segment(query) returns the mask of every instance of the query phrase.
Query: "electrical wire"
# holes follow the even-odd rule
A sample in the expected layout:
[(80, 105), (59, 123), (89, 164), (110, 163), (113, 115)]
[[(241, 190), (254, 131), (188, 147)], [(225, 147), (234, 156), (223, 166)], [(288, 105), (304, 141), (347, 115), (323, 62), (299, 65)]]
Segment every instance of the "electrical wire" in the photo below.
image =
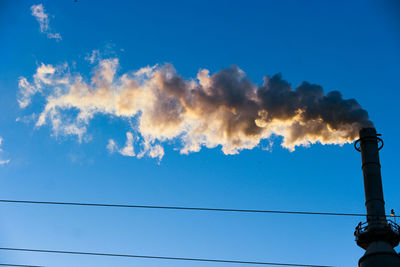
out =
[[(138, 205), (115, 204), (95, 203), (64, 202), (42, 201), (20, 200), (0, 199), (0, 203), (28, 204), (53, 205), (76, 206), (103, 207), (130, 208), (155, 209), (179, 210), (200, 211), (225, 212), (233, 212), (256, 213), (286, 214), (309, 215), (338, 216), (364, 217), (368, 214), (354, 213), (325, 212), (294, 211), (274, 210), (241, 209), (214, 208), (198, 207), (169, 206)], [(400, 216), (386, 215), (386, 217), (391, 217), (396, 218)]]
[(285, 266), (310, 267), (331, 267), (333, 266), (321, 265), (302, 264), (286, 263), (265, 262), (253, 261), (229, 260), (218, 259), (196, 258), (173, 257), (163, 256), (136, 255), (128, 254), (101, 253), (93, 252), (74, 251), (56, 250), (32, 249), (22, 248), (18, 248), (0, 247), (0, 250), (16, 251), (25, 252), (50, 253), (64, 254), (83, 255), (98, 256), (117, 257), (140, 258), (147, 259), (168, 260), (183, 261), (202, 262), (225, 263), (239, 264), (262, 265)]
[(17, 267), (42, 267), (44, 266), (32, 265), (26, 265), (16, 264), (12, 264), (0, 263), (0, 266), (4, 266)]

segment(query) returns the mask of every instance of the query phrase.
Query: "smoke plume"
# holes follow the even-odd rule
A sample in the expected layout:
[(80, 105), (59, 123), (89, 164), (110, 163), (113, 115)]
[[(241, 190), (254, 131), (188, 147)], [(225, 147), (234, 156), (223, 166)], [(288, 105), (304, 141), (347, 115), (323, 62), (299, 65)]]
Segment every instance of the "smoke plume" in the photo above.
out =
[(40, 31), (41, 33), (45, 33), (49, 39), (55, 39), (58, 41), (62, 39), (60, 33), (55, 33), (50, 30), (50, 25), (49, 27), (50, 22), (49, 15), (45, 11), (43, 4), (40, 4), (36, 5), (32, 5), (31, 8), (32, 14), (36, 19), (40, 26)]
[(10, 161), (9, 159), (5, 159), (2, 157), (3, 151), (1, 147), (3, 142), (3, 138), (0, 135), (0, 166), (7, 165)]
[(283, 137), (281, 146), (293, 151), (296, 146), (307, 146), (318, 142), (322, 144), (342, 144), (354, 141), (358, 135), (360, 127), (372, 125), (367, 113), (354, 99), (344, 99), (339, 91), (334, 91), (324, 94), (321, 86), (305, 82), (294, 88), (278, 74), (273, 76), (266, 76), (262, 85), (258, 86), (247, 78), (245, 72), (234, 66), (212, 74), (204, 68), (198, 72), (196, 79), (185, 79), (178, 75), (173, 66), (168, 64), (143, 68), (135, 72), (130, 72), (117, 75), (119, 64), (117, 57), (110, 59), (98, 59), (89, 81), (84, 79), (80, 73), (71, 73), (67, 65), (55, 66), (43, 64), (38, 67), (31, 82), (22, 76), (19, 81), (20, 92), (18, 100), (21, 108), (25, 108), (31, 103), (33, 95), (39, 94), (45, 97), (45, 105), (36, 122), (37, 128), (49, 123), (55, 135), (77, 135), (81, 141), (87, 134), (87, 128), (92, 118), (97, 114), (130, 119), (134, 118), (138, 122), (133, 128), (135, 137), (128, 131), (126, 147), (120, 149), (114, 140), (109, 140), (108, 149), (129, 156), (147, 156), (160, 158), (164, 155), (163, 142), (170, 141), (177, 145), (181, 153), (197, 152), (203, 147), (212, 148), (220, 146), (224, 154), (235, 154), (244, 149), (251, 149), (259, 145), (262, 140), (269, 139), (274, 135)]

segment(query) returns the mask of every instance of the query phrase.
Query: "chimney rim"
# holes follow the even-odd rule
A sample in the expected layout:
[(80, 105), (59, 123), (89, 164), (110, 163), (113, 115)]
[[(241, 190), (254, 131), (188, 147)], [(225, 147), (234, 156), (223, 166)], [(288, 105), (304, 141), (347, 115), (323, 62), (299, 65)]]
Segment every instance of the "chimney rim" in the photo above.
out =
[(362, 141), (375, 141), (375, 140), (379, 143), (378, 146), (378, 150), (380, 150), (383, 148), (384, 144), (383, 140), (378, 136), (382, 136), (382, 135), (377, 133), (375, 127), (364, 127), (360, 129), (359, 134), (359, 139), (355, 141), (354, 145), (355, 149), (359, 152), (361, 152), (361, 149), (359, 143)]

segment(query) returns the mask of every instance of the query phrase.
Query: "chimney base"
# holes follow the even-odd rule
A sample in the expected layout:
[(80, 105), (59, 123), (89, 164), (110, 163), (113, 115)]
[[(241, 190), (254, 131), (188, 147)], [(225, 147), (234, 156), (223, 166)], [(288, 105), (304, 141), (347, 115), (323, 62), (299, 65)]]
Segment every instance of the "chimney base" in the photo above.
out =
[(400, 267), (400, 256), (395, 252), (393, 248), (389, 243), (381, 241), (371, 243), (363, 257), (359, 261), (359, 267)]

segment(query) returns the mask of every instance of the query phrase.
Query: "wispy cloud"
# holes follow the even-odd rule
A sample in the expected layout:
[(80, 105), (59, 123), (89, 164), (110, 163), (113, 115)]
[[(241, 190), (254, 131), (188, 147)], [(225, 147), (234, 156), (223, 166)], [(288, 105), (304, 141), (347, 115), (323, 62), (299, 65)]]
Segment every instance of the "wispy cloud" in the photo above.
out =
[(126, 143), (121, 149), (114, 140), (110, 139), (107, 147), (110, 152), (116, 152), (124, 156), (149, 157), (161, 159), (164, 154), (163, 144), (168, 143), (177, 146), (177, 150), (184, 154), (200, 151), (202, 147), (213, 148), (220, 146), (224, 154), (236, 154), (245, 149), (251, 149), (258, 146), (262, 140), (269, 141), (271, 147), (274, 135), (283, 137), (281, 145), (292, 151), (298, 146), (307, 146), (318, 142), (322, 144), (342, 144), (351, 142), (357, 138), (359, 128), (371, 124), (366, 111), (353, 99), (344, 100), (338, 90), (325, 94), (321, 86), (305, 82), (294, 88), (279, 75), (264, 77), (264, 82), (260, 87), (249, 80), (244, 71), (235, 66), (211, 74), (206, 68), (197, 72), (197, 79), (184, 79), (176, 71), (172, 65), (168, 64), (142, 68), (136, 71), (118, 74), (119, 58), (98, 59), (98, 52), (94, 52), (87, 60), (96, 64), (93, 69), (89, 80), (78, 73), (70, 73), (67, 65), (57, 66), (42, 64), (38, 67), (31, 82), (24, 77), (20, 78), (20, 95), (18, 101), (22, 109), (30, 104), (33, 94), (41, 94), (46, 103), (36, 122), (36, 128), (49, 123), (55, 135), (77, 135), (81, 141), (86, 135), (87, 129), (93, 117), (100, 114), (138, 121), (134, 128), (137, 141), (131, 132), (126, 133)]
[(31, 6), (32, 16), (34, 16), (38, 22), (40, 26), (40, 32), (46, 34), (49, 39), (56, 39), (57, 41), (62, 39), (61, 34), (52, 32), (49, 24), (50, 22), (49, 16), (45, 11), (42, 3), (41, 4), (35, 5)]
[(133, 136), (131, 132), (127, 132), (126, 135), (127, 139), (124, 147), (120, 149), (118, 147), (116, 143), (113, 139), (110, 139), (107, 146), (108, 151), (111, 153), (117, 152), (121, 154), (121, 155), (128, 156), (132, 157), (135, 156), (134, 147), (134, 143)]
[(147, 140), (145, 140), (139, 144), (143, 147), (137, 155), (136, 155), (135, 151), (134, 144), (135, 143), (133, 134), (130, 132), (126, 132), (126, 141), (124, 147), (120, 148), (113, 139), (109, 139), (107, 149), (111, 154), (117, 152), (122, 155), (132, 157), (136, 156), (139, 158), (146, 156), (153, 158), (158, 158), (158, 161), (162, 159), (164, 155), (164, 150), (162, 146), (153, 144)]
[(8, 164), (10, 161), (9, 159), (5, 160), (7, 159), (3, 159), (2, 155), (3, 153), (3, 151), (1, 147), (3, 142), (3, 138), (1, 136), (0, 139), (0, 166)]

